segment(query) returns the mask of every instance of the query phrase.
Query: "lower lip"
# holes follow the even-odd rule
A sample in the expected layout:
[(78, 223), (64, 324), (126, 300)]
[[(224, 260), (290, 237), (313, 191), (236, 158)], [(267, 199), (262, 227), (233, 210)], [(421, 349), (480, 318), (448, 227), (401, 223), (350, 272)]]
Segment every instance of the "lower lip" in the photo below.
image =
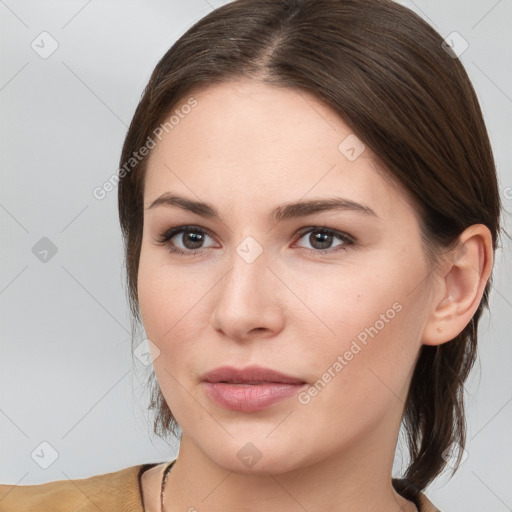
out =
[(254, 385), (249, 385), (222, 383), (218, 382), (216, 383), (204, 382), (207, 394), (220, 405), (228, 409), (243, 412), (253, 412), (265, 409), (280, 401), (295, 395), (306, 384), (270, 383), (266, 383)]

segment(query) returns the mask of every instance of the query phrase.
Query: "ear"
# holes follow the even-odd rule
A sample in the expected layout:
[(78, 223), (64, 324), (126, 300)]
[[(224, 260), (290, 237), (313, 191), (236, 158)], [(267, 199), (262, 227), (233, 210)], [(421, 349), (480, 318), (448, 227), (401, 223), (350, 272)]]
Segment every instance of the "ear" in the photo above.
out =
[(491, 274), (493, 263), (493, 249), (492, 236), (488, 228), (482, 224), (476, 224), (467, 228), (459, 237), (459, 243), (444, 256), (437, 271), (436, 292), (431, 303), (432, 311), (423, 331), (422, 340), (423, 344), (433, 346), (442, 344), (455, 338), (470, 322), (481, 301), (485, 287)]

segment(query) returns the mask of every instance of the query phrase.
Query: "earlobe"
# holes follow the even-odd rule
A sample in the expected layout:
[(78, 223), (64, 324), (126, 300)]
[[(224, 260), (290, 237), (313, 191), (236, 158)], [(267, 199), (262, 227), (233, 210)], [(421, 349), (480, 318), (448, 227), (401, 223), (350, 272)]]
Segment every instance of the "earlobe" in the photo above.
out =
[(439, 265), (438, 276), (439, 293), (432, 305), (432, 312), (423, 332), (422, 341), (424, 345), (439, 345), (454, 339), (469, 323), (480, 303), (493, 266), (493, 247), (492, 236), (488, 228), (481, 224), (476, 224), (467, 228), (459, 237), (459, 244), (444, 255)]

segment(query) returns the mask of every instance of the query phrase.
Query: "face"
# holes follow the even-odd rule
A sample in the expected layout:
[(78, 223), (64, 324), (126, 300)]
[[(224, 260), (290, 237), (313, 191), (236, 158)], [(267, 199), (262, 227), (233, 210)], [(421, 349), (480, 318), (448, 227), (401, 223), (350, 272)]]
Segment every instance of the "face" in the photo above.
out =
[[(424, 280), (428, 273), (416, 212), (405, 191), (381, 171), (371, 153), (331, 109), (308, 93), (238, 80), (210, 87), (193, 94), (197, 102), (159, 141), (149, 157), (144, 192), (144, 227), (138, 279), (140, 309), (147, 336), (155, 346), (154, 368), (162, 393), (188, 441), (217, 464), (232, 471), (284, 471), (308, 465), (362, 446), (395, 438), (429, 310)], [(276, 401), (237, 402), (236, 397), (254, 390), (226, 383), (223, 389), (238, 410), (221, 405), (208, 391), (215, 387), (202, 381), (204, 374), (225, 364), (239, 369), (258, 364), (300, 380), (301, 386), (268, 385), (267, 393), (286, 393)], [(180, 207), (169, 196), (178, 196), (193, 202), (208, 203), (210, 209)], [(241, 453), (262, 457), (254, 467), (243, 467)], [(317, 208), (321, 201), (340, 201), (337, 208)], [(310, 202), (310, 208), (284, 208), (287, 204)]]

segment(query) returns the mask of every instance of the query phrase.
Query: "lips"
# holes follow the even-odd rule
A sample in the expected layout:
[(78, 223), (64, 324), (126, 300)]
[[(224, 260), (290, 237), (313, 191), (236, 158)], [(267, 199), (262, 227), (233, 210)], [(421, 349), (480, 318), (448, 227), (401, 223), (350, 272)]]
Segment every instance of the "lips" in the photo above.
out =
[(302, 384), (306, 382), (302, 379), (293, 377), (271, 369), (254, 365), (241, 369), (230, 366), (222, 366), (206, 373), (201, 379), (207, 382), (216, 383), (242, 384), (249, 385), (259, 385), (267, 383)]
[(258, 366), (251, 366), (241, 369), (229, 366), (223, 366), (205, 374), (201, 384), (208, 397), (218, 405), (226, 409), (237, 412), (250, 413), (264, 410), (296, 395), (306, 383), (302, 379), (287, 375), (271, 369)]

